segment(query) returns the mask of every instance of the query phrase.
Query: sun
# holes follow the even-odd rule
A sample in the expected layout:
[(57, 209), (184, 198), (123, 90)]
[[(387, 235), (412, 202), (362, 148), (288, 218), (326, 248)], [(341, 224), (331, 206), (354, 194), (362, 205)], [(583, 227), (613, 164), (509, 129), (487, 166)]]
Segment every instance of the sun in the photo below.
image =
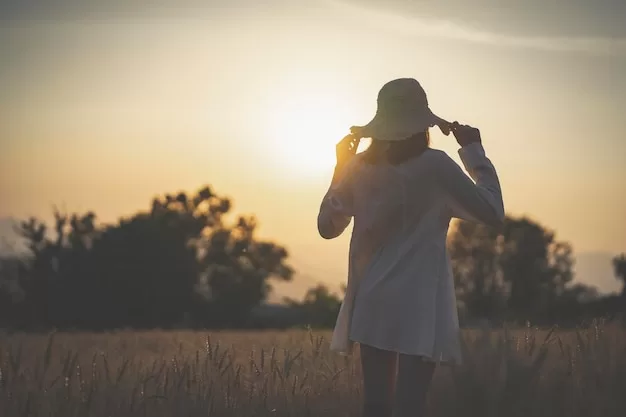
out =
[(349, 131), (352, 119), (350, 110), (344, 102), (335, 97), (313, 92), (295, 95), (284, 98), (272, 106), (270, 121), (270, 137), (273, 144), (273, 151), (281, 164), (290, 171), (300, 175), (315, 176), (323, 175), (331, 171), (335, 163), (335, 146)]

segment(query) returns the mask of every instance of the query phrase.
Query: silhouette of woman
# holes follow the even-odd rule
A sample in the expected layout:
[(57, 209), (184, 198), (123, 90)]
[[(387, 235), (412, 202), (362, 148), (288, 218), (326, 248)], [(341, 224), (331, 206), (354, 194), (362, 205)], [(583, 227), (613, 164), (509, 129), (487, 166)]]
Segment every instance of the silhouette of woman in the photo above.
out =
[[(501, 224), (505, 216), (499, 181), (495, 168), (485, 154), (478, 129), (439, 118), (429, 109), (426, 93), (416, 79), (402, 78), (384, 84), (378, 95), (376, 116), (366, 126), (356, 127), (336, 145), (337, 162), (330, 187), (322, 201), (318, 217), (318, 231), (323, 238), (330, 239), (340, 236), (354, 217), (349, 256), (349, 268), (347, 288), (333, 334), (331, 349), (348, 355), (358, 342), (363, 373), (365, 417), (391, 417), (413, 417), (422, 415), (428, 389), (437, 364), (457, 364), (461, 362), (458, 319), (452, 273), (446, 246), (446, 237), (452, 217), (493, 225)], [(429, 148), (429, 127), (438, 126), (446, 136), (452, 132), (460, 146), (459, 155), (472, 180), (446, 153)], [(360, 138), (372, 138), (372, 143), (363, 153), (355, 154)]]

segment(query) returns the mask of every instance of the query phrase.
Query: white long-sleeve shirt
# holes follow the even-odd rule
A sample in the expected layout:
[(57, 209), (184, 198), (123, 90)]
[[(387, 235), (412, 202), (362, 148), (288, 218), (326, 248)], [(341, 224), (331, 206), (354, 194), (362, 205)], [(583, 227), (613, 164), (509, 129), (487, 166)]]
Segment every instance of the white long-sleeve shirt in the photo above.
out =
[(370, 165), (357, 155), (349, 162), (340, 181), (330, 187), (321, 204), (318, 219), (318, 229), (321, 236), (329, 240), (339, 236), (354, 217), (354, 225), (350, 245), (347, 290), (337, 319), (330, 348), (345, 354), (350, 353), (353, 341), (387, 350), (422, 356), (434, 361), (461, 363), (458, 319), (453, 277), (446, 247), (446, 237), (452, 217), (494, 225), (500, 225), (504, 218), (504, 209), (498, 176), (481, 143), (473, 143), (460, 148), (459, 154), (470, 177), (445, 152), (431, 149), (399, 165)]

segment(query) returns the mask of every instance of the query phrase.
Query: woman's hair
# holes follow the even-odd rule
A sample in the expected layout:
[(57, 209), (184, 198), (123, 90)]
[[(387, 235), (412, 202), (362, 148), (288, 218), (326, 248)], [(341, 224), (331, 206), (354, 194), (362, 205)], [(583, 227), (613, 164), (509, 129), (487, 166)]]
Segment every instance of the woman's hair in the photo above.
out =
[(428, 131), (423, 131), (416, 134), (406, 139), (395, 142), (380, 141), (373, 138), (369, 147), (363, 152), (362, 157), (365, 162), (372, 164), (388, 163), (394, 165), (398, 165), (414, 157), (418, 156), (428, 148), (430, 144), (430, 140)]

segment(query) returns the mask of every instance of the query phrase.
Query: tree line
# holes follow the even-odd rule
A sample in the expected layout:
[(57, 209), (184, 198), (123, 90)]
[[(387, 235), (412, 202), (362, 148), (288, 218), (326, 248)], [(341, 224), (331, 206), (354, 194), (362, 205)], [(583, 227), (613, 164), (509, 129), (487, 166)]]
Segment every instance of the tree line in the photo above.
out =
[(457, 223), (448, 241), (461, 317), (467, 319), (484, 319), (494, 322), (513, 322), (522, 323), (528, 321), (539, 324), (563, 323), (572, 325), (586, 319), (603, 317), (614, 318), (626, 312), (626, 259), (624, 254), (615, 258), (613, 262), (616, 278), (624, 282), (620, 295), (600, 296), (596, 287), (574, 282), (574, 260), (572, 246), (567, 242), (557, 240), (554, 232), (527, 217), (515, 218), (507, 216), (502, 227), (497, 229), (475, 223), (462, 221)]
[(5, 282), (2, 298), (12, 300), (3, 304), (1, 315), (14, 326), (105, 329), (124, 327), (148, 328), (177, 326), (185, 322), (203, 326), (230, 327), (245, 326), (251, 309), (266, 298), (270, 290), (269, 279), (292, 280), (293, 270), (286, 262), (289, 253), (283, 246), (256, 238), (257, 220), (252, 216), (238, 216), (228, 221), (232, 201), (216, 194), (208, 186), (191, 195), (181, 193), (154, 198), (150, 210), (119, 220), (116, 224), (97, 226), (94, 212), (68, 215), (55, 211), (53, 233), (49, 233), (49, 226), (33, 217), (20, 223), (19, 232), (26, 240), (31, 256), (14, 265), (13, 291), (10, 295)]
[[(140, 328), (198, 327), (229, 328), (299, 325), (332, 327), (342, 299), (322, 285), (310, 289), (303, 300), (286, 299), (279, 315), (263, 319), (256, 312), (269, 295), (273, 279), (287, 281), (294, 279), (294, 269), (288, 264), (288, 249), (276, 243), (256, 237), (257, 221), (254, 216), (233, 216), (231, 200), (215, 193), (211, 187), (206, 186), (194, 193), (167, 194), (153, 199), (150, 210), (138, 212), (113, 224), (100, 225), (94, 212), (67, 214), (55, 210), (53, 226), (32, 217), (20, 222), (17, 229), (27, 243), (30, 255), (22, 259), (4, 259), (0, 264), (0, 326), (24, 329), (60, 328), (102, 330), (125, 327)], [(460, 316), (463, 321), (488, 320), (492, 322), (575, 323), (586, 318), (618, 315), (626, 311), (626, 258), (624, 254), (614, 259), (615, 276), (625, 282), (622, 294), (601, 297), (595, 288), (574, 282), (572, 246), (556, 239), (554, 233), (531, 219), (508, 217), (500, 229), (462, 221), (455, 223), (448, 242), (457, 292)]]

